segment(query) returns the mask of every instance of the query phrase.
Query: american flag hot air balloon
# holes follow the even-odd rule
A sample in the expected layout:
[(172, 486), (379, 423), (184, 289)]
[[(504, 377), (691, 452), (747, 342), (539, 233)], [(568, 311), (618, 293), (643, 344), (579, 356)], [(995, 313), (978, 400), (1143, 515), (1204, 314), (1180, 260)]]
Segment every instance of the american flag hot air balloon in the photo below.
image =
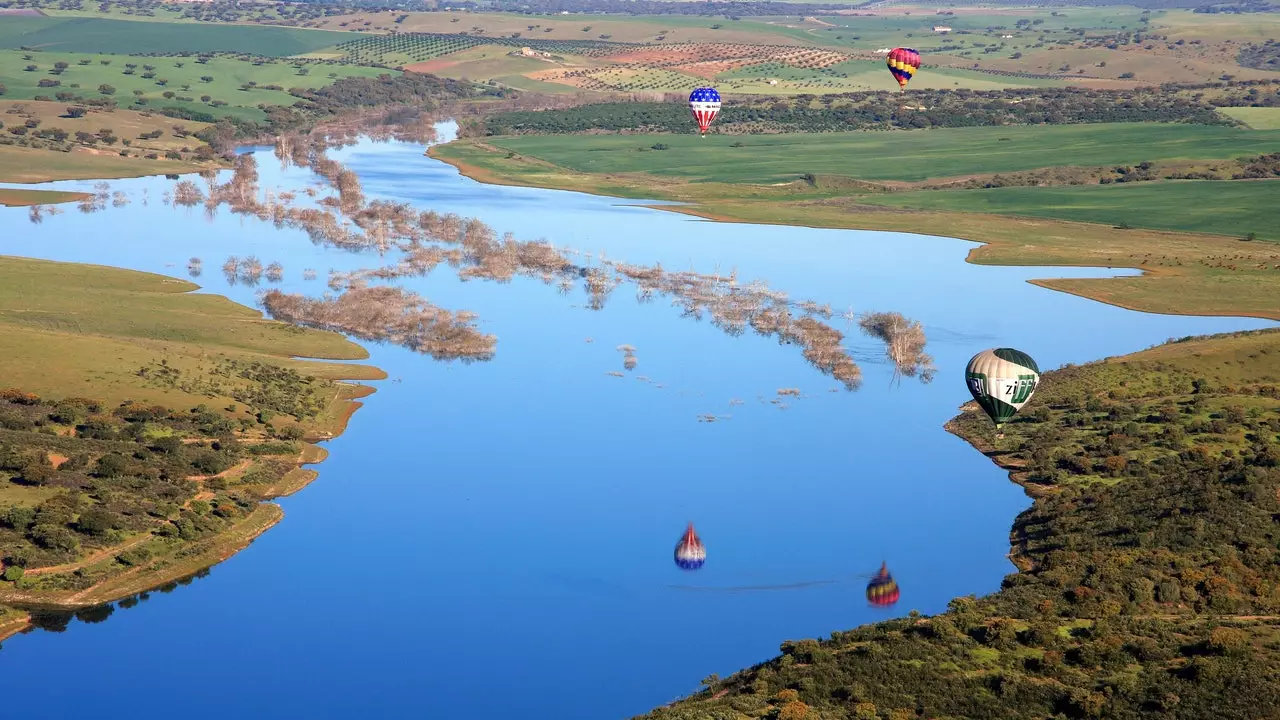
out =
[(886, 62), (890, 71), (899, 84), (901, 89), (905, 90), (907, 83), (919, 69), (921, 62), (921, 56), (916, 50), (902, 47), (892, 49), (887, 55)]
[(704, 135), (721, 108), (721, 98), (714, 88), (704, 87), (694, 89), (691, 94), (689, 100), (690, 109), (699, 126), (700, 132)]
[(696, 533), (692, 523), (690, 523), (675, 550), (675, 564), (683, 570), (696, 570), (702, 567), (705, 562), (706, 556), (705, 548)]
[(900, 591), (896, 582), (888, 570), (886, 564), (882, 563), (880, 570), (869, 582), (866, 589), (867, 600), (873, 605), (879, 607), (889, 607), (896, 603), (900, 596)]

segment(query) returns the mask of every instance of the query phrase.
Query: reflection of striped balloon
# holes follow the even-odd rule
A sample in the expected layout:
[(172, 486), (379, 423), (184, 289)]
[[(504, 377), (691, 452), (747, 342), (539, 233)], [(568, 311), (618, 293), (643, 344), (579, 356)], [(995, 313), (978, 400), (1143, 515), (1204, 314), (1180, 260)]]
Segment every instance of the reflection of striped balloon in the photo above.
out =
[(691, 111), (699, 127), (701, 133), (705, 134), (721, 107), (721, 99), (717, 91), (713, 88), (697, 88), (690, 94), (689, 103)]
[(678, 567), (685, 570), (696, 570), (704, 565), (706, 557), (705, 548), (696, 533), (691, 522), (675, 550), (675, 561)]
[(997, 429), (1010, 420), (1030, 399), (1039, 382), (1040, 372), (1036, 362), (1028, 355), (1012, 348), (996, 348), (980, 352), (971, 359), (966, 369), (966, 383), (971, 394), (996, 425)]
[(881, 569), (869, 582), (866, 589), (867, 600), (873, 605), (880, 607), (888, 607), (899, 601), (900, 591), (897, 584), (887, 569), (887, 565), (882, 563)]
[(908, 48), (895, 48), (888, 53), (886, 61), (890, 71), (903, 89), (918, 70), (921, 62), (920, 54), (916, 50)]

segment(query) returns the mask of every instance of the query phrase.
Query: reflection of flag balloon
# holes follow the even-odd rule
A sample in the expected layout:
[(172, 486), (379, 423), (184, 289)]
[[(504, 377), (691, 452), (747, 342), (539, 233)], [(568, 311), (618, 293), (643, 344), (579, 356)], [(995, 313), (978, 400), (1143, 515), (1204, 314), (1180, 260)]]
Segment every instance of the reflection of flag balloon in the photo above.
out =
[(705, 548), (696, 533), (691, 522), (675, 550), (675, 561), (678, 567), (685, 570), (696, 570), (704, 565), (706, 557)]
[(873, 605), (879, 607), (887, 607), (896, 603), (900, 596), (900, 591), (896, 582), (887, 569), (887, 565), (883, 563), (881, 569), (869, 582), (866, 589), (867, 600)]
[(997, 429), (1007, 422), (1029, 401), (1039, 382), (1040, 372), (1036, 363), (1029, 355), (1011, 348), (996, 348), (980, 352), (971, 359), (966, 369), (966, 380), (970, 393), (995, 424)]
[(721, 99), (718, 93), (714, 88), (705, 87), (693, 90), (689, 99), (689, 106), (702, 134), (706, 132), (721, 107)]
[(908, 82), (919, 69), (921, 61), (920, 55), (916, 50), (909, 48), (895, 48), (888, 53), (886, 61), (890, 71), (901, 87), (904, 90)]

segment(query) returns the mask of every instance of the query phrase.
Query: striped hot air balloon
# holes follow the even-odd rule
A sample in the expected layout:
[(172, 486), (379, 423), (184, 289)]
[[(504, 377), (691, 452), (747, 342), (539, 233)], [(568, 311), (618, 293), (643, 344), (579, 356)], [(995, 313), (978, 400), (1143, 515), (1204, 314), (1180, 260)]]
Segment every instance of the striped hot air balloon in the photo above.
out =
[(973, 356), (964, 372), (964, 378), (969, 387), (969, 392), (996, 425), (996, 430), (1013, 418), (1027, 404), (1039, 383), (1039, 367), (1029, 354), (1011, 347), (996, 347)]
[(869, 582), (866, 589), (866, 595), (868, 602), (877, 607), (889, 607), (896, 603), (900, 596), (900, 591), (896, 582), (888, 570), (886, 564), (882, 563), (880, 570)]
[(1040, 372), (1036, 362), (1027, 354), (1011, 348), (997, 348), (981, 351), (970, 360), (966, 369), (966, 380), (970, 393), (992, 420), (998, 430), (1007, 422), (1029, 401), (1039, 382)]
[(886, 60), (888, 68), (903, 90), (909, 81), (919, 69), (921, 62), (921, 56), (915, 49), (898, 47), (891, 50), (888, 54)]
[(683, 570), (696, 570), (702, 567), (705, 562), (706, 556), (705, 548), (694, 530), (694, 525), (690, 523), (675, 550), (675, 564)]
[(705, 133), (721, 108), (721, 99), (715, 88), (703, 87), (694, 89), (689, 98), (689, 106), (701, 132), (705, 137)]

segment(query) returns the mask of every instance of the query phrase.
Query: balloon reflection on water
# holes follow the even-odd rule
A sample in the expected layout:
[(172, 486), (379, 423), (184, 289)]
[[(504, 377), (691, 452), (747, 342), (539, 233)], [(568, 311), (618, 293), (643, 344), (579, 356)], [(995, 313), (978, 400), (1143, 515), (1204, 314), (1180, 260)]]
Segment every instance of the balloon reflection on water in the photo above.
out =
[(678, 567), (684, 570), (697, 570), (704, 565), (706, 558), (706, 551), (700, 539), (695, 532), (693, 524), (690, 522), (675, 550), (675, 562)]
[(866, 589), (866, 595), (868, 602), (877, 607), (890, 607), (898, 601), (900, 596), (900, 589), (887, 568), (887, 564), (883, 563), (880, 569), (869, 582)]

